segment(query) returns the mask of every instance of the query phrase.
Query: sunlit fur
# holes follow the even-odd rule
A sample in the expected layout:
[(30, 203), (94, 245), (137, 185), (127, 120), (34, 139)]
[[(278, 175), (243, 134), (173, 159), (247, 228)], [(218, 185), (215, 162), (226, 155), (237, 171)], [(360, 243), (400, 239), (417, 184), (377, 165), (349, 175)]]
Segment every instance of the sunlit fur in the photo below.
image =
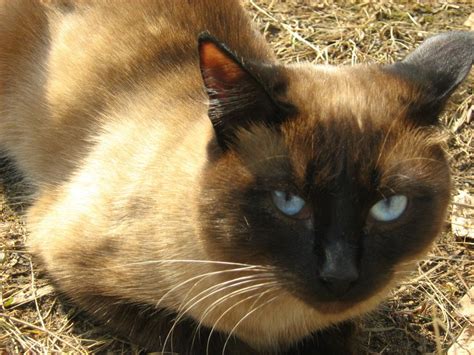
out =
[[(275, 77), (283, 83), (275, 99), (295, 108), (277, 128), (266, 122), (256, 122), (236, 130), (227, 152), (220, 148), (207, 112), (209, 103), (198, 66), (197, 37), (205, 29), (247, 61), (274, 63), (273, 55), (236, 1), (204, 0), (187, 1), (154, 1), (73, 2), (65, 1), (0, 1), (0, 144), (36, 189), (36, 200), (28, 213), (29, 247), (61, 293), (120, 334), (149, 349), (172, 349), (190, 354), (196, 349), (240, 351), (287, 349), (315, 331), (373, 310), (415, 258), (425, 252), (442, 227), (449, 196), (449, 174), (438, 130), (420, 125), (410, 117), (408, 107), (422, 96), (418, 88), (375, 65), (333, 69), (305, 64), (277, 66)], [(395, 227), (382, 226), (367, 220), (362, 230), (395, 261), (383, 269), (383, 278), (367, 277), (367, 287), (348, 300), (321, 300), (300, 270), (292, 270), (309, 252), (302, 237), (301, 255), (285, 260), (285, 245), (292, 243), (289, 233), (279, 245), (277, 225), (294, 230), (317, 228), (326, 205), (314, 197), (318, 189), (335, 188), (341, 171), (353, 172), (354, 188), (369, 191), (371, 199), (360, 204), (358, 218), (365, 220), (369, 208), (388, 191), (430, 196), (430, 206), (421, 205)], [(276, 190), (275, 181), (295, 187), (312, 207), (315, 219), (302, 227), (276, 211), (264, 191)], [(414, 239), (413, 250), (399, 252), (398, 246), (386, 242), (386, 234)], [(378, 261), (379, 255), (369, 254), (360, 262), (363, 273)], [(241, 94), (231, 104), (244, 104), (250, 99)], [(417, 231), (420, 235), (406, 235), (404, 231)], [(306, 271), (317, 276), (317, 268)], [(372, 172), (378, 171), (375, 185)]]

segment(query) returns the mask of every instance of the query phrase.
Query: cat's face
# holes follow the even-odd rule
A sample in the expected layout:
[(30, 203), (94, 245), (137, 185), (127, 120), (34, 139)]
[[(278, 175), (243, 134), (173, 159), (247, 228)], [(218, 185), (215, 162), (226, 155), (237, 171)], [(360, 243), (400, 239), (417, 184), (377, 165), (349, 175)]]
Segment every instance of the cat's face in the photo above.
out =
[[(244, 66), (223, 47), (208, 40), (201, 43), (201, 67), (210, 98), (210, 117), (215, 127), (217, 140), (209, 145), (209, 163), (202, 180), (201, 215), (210, 257), (220, 260), (270, 266), (280, 286), (322, 312), (340, 312), (377, 294), (391, 282), (404, 263), (409, 263), (426, 250), (442, 228), (450, 194), (449, 168), (443, 153), (439, 132), (434, 127), (444, 101), (469, 71), (470, 63), (465, 65), (463, 74), (428, 83), (414, 80), (421, 56), (416, 52), (403, 64), (384, 67), (372, 66), (332, 69), (308, 65), (270, 67), (251, 63)], [(427, 81), (434, 72), (428, 70), (419, 76)], [(422, 52), (431, 52), (425, 47)], [(428, 53), (429, 62), (433, 53)]]
[[(399, 264), (410, 260), (428, 247), (442, 227), (450, 190), (449, 170), (434, 130), (415, 125), (408, 116), (406, 102), (414, 97), (412, 90), (383, 72), (362, 67), (329, 72), (323, 68), (309, 67), (285, 68), (286, 90), (279, 94), (279, 99), (293, 106), (290, 114), (278, 128), (262, 124), (251, 125), (238, 131), (231, 147), (211, 163), (204, 179), (203, 197), (209, 248), (216, 258), (237, 262), (272, 266), (281, 285), (293, 294), (322, 311), (338, 311), (351, 306), (379, 292), (394, 276)], [(332, 96), (321, 94), (325, 88), (337, 93)]]

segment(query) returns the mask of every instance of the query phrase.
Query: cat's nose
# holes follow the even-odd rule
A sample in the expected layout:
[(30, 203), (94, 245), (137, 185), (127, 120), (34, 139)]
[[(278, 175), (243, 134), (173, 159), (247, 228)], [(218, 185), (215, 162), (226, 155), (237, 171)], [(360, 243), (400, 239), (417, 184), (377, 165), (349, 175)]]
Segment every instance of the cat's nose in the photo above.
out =
[(358, 279), (359, 275), (358, 269), (356, 261), (356, 257), (350, 247), (343, 243), (339, 243), (335, 242), (327, 246), (325, 252), (325, 259), (320, 270), (319, 277), (322, 284), (335, 296), (341, 296), (348, 291), (352, 284)]
[(341, 296), (345, 294), (356, 280), (357, 280), (358, 276), (357, 274), (331, 274), (323, 273), (320, 275), (320, 279), (323, 285), (327, 288), (329, 292), (335, 296)]

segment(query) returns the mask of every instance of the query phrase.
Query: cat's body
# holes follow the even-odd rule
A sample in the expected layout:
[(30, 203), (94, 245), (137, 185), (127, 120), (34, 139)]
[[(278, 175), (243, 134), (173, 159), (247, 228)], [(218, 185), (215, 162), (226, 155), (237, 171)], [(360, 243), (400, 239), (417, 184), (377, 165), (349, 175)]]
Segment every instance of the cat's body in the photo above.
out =
[[(198, 353), (208, 348), (221, 352), (229, 334), (235, 335), (227, 345), (228, 352), (273, 351), (324, 351), (325, 343), (311, 340), (312, 333), (372, 310), (396, 281), (396, 274), (427, 249), (441, 228), (449, 197), (449, 171), (436, 134), (431, 127), (446, 98), (469, 71), (473, 51), (460, 56), (456, 74), (425, 86), (432, 72), (417, 83), (410, 82), (419, 59), (416, 53), (408, 64), (388, 67), (362, 66), (335, 69), (304, 64), (288, 66), (276, 65), (273, 55), (237, 2), (214, 0), (73, 3), (0, 2), (0, 144), (39, 193), (28, 215), (31, 248), (61, 292), (88, 312), (140, 345), (160, 351), (163, 345), (176, 351)], [(384, 225), (368, 217), (370, 210), (385, 195), (409, 195), (410, 215)], [(274, 190), (304, 196), (310, 212), (297, 218), (277, 211), (270, 196)], [(472, 45), (472, 36), (460, 34), (447, 38), (445, 52)], [(197, 36), (205, 30), (238, 54), (236, 58), (210, 35)], [(197, 322), (202, 322), (201, 334), (193, 337)], [(296, 344), (305, 338), (310, 339), (297, 349)], [(208, 94), (212, 107), (208, 115)]]

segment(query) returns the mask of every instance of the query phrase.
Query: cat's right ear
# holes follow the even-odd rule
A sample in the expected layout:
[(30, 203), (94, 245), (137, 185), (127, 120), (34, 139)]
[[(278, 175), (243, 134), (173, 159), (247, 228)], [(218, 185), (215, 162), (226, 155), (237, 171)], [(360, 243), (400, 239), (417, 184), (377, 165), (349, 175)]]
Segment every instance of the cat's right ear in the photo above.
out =
[(254, 123), (263, 123), (271, 125), (280, 123), (285, 115), (285, 109), (274, 98), (272, 93), (275, 87), (275, 75), (267, 74), (276, 74), (270, 65), (251, 62), (245, 63), (241, 60), (223, 44), (207, 33), (199, 35), (199, 64), (205, 88), (209, 98), (209, 116), (215, 131), (218, 142), (222, 149), (227, 150), (235, 138), (235, 134), (239, 129), (248, 127)]
[(413, 103), (410, 110), (412, 118), (418, 123), (424, 125), (432, 125), (437, 123), (437, 117), (442, 110), (447, 100), (469, 73), (474, 60), (474, 32), (447, 32), (429, 38), (403, 60), (387, 67), (388, 71), (416, 84), (421, 92), (421, 96), (417, 102)]

